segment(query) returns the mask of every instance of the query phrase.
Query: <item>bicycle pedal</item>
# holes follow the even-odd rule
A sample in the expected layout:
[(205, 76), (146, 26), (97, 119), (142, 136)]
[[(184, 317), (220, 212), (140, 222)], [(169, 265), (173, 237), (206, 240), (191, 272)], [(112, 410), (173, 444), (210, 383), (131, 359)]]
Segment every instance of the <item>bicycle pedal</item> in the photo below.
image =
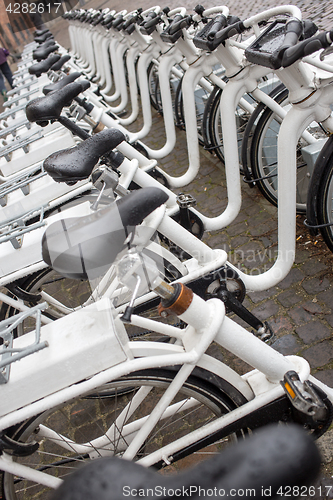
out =
[(197, 203), (196, 200), (191, 194), (179, 193), (177, 197), (176, 196), (176, 201), (180, 208), (187, 208), (191, 207), (196, 206)]
[(330, 412), (323, 400), (328, 398), (323, 391), (306, 379), (303, 383), (300, 379), (298, 375), (295, 371), (288, 371), (281, 382), (283, 388), (294, 409), (304, 416), (303, 423), (305, 423), (311, 427), (315, 427), (319, 424), (326, 421), (330, 416)]
[(261, 340), (266, 343), (271, 344), (274, 339), (275, 341), (275, 335), (271, 327), (268, 322), (265, 321), (261, 327), (254, 331), (253, 330), (253, 334)]

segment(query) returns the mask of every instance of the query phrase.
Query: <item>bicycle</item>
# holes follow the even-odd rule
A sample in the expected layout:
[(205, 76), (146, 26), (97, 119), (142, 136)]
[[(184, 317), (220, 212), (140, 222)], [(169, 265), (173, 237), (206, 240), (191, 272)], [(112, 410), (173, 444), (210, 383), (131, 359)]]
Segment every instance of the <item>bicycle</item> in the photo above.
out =
[[(237, 270), (237, 277), (241, 276), (245, 284), (249, 284), (250, 287), (256, 287), (256, 289), (261, 289), (261, 287), (269, 286), (270, 280), (276, 283), (289, 269), (290, 264), (293, 258), (292, 255), (292, 244), (289, 248), (287, 243), (285, 251), (289, 259), (285, 259), (285, 257), (280, 255), (275, 268), (267, 273), (267, 274), (260, 277), (247, 276), (243, 273), (239, 273)], [(182, 248), (188, 248), (190, 246), (188, 244), (184, 247), (184, 240), (180, 239), (177, 240), (182, 242), (181, 243)], [(176, 237), (174, 231), (172, 237), (174, 242)], [(193, 248), (189, 249), (189, 254), (193, 253)], [(196, 248), (199, 244), (197, 241), (194, 248)], [(260, 324), (259, 328), (262, 328), (262, 323)], [(22, 276), (22, 274), (18, 276), (16, 273), (16, 277)], [(214, 261), (214, 258), (211, 259)], [(168, 234), (170, 235), (170, 231)]]
[[(289, 271), (291, 263), (293, 262), (293, 251), (294, 241), (292, 241), (292, 234), (289, 230), (289, 224), (280, 220), (280, 228), (284, 226), (288, 227), (286, 231), (288, 238), (281, 243), (283, 250), (280, 254), (276, 263), (270, 271), (260, 276), (249, 276), (237, 271), (237, 276), (241, 276), (241, 279), (244, 280), (245, 285), (258, 290), (259, 289), (270, 286), (270, 283), (277, 283)], [(292, 211), (292, 202), (288, 198), (289, 205), (287, 209), (288, 213)], [(172, 237), (174, 242), (175, 235), (174, 232)], [(184, 240), (181, 245), (184, 249)], [(189, 253), (193, 252), (193, 247), (189, 252)], [(196, 241), (196, 246), (199, 244)], [(285, 195), (287, 195), (287, 189)]]
[[(21, 358), (20, 363), (12, 363), (8, 383), (1, 385), (3, 415), (0, 419), (3, 446), (0, 467), (5, 472), (3, 478), (5, 497), (13, 498), (33, 480), (49, 488), (59, 487), (62, 479), (51, 475), (54, 467), (60, 473), (80, 461), (101, 455), (119, 454), (125, 459), (137, 460), (142, 465), (166, 468), (192, 453), (232, 435), (240, 437), (248, 430), (272, 421), (296, 420), (311, 429), (315, 436), (325, 432), (331, 423), (333, 391), (310, 375), (308, 363), (303, 359), (293, 356), (284, 357), (225, 316), (223, 303), (217, 299), (204, 301), (183, 286), (171, 286), (160, 280), (156, 265), (143, 250), (150, 235), (139, 234), (139, 241), (133, 234), (133, 226), (165, 199), (165, 193), (146, 190), (136, 212), (132, 210), (134, 192), (118, 203), (119, 216), (129, 230), (117, 239), (118, 250), (124, 248), (125, 252), (119, 256), (117, 267), (119, 279), (133, 290), (133, 302), (139, 287), (147, 286), (163, 297), (160, 309), (162, 317), (174, 312), (188, 326), (184, 329), (131, 314), (130, 309), (123, 319), (136, 326), (153, 330), (175, 339), (176, 343), (128, 341), (119, 317), (106, 298), (42, 328), (37, 336), (39, 352)], [(74, 238), (72, 248), (59, 247), (59, 223), (47, 231), (44, 241), (44, 253), (52, 255), (55, 267), (66, 261), (66, 253), (74, 258), (68, 265), (79, 278), (76, 265), (81, 258), (77, 250), (82, 240)], [(241, 376), (216, 359), (204, 354), (212, 339), (251, 365), (255, 369)], [(80, 444), (80, 422), (86, 422), (91, 408), (103, 409), (106, 426), (102, 431), (95, 412), (96, 426), (89, 424), (90, 440), (85, 434)], [(179, 426), (179, 420), (196, 425), (197, 429), (176, 439), (170, 431), (170, 425)], [(13, 340), (13, 348), (27, 347), (35, 338), (35, 331)], [(74, 236), (84, 220), (72, 220), (69, 236)], [(75, 432), (62, 423), (62, 416), (71, 414)], [(23, 316), (6, 321), (5, 325), (14, 328)], [(197, 417), (192, 411), (203, 407), (198, 402), (205, 404), (206, 410)], [(113, 219), (113, 228), (117, 227), (113, 207), (107, 215)], [(69, 364), (76, 368), (65, 373), (63, 367)], [(89, 216), (85, 221), (99, 224), (97, 217), (94, 222)], [(112, 403), (116, 403), (119, 413), (114, 413)], [(14, 479), (17, 475), (29, 483)], [(7, 397), (14, 390), (15, 398)], [(174, 396), (180, 392), (184, 395), (179, 398)], [(157, 389), (158, 405), (154, 398)], [(31, 314), (41, 315), (34, 309)], [(5, 458), (12, 453), (12, 460)], [(32, 460), (37, 469), (32, 469)]]

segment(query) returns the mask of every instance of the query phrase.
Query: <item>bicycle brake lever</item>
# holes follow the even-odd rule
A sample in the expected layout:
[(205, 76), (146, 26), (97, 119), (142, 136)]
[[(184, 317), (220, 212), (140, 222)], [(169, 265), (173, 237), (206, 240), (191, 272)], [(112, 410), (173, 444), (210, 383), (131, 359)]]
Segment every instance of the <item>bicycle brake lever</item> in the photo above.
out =
[(323, 61), (324, 61), (325, 57), (332, 53), (333, 53), (333, 46), (329, 46), (320, 53), (320, 60)]

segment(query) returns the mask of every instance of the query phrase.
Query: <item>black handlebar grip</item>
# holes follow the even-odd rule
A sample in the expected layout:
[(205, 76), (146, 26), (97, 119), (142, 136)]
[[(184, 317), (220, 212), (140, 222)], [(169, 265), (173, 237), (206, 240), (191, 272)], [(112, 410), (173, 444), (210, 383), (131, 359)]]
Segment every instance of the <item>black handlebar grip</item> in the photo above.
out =
[(157, 16), (144, 22), (142, 26), (143, 28), (148, 29), (157, 25), (161, 22), (161, 17), (159, 16)]
[(192, 21), (192, 17), (191, 16), (187, 16), (175, 23), (174, 21), (171, 26), (169, 31), (170, 35), (172, 35), (178, 31), (184, 28), (186, 28), (190, 25)]
[(227, 18), (222, 14), (221, 14), (217, 16), (216, 17), (212, 26), (208, 34), (207, 33), (207, 38), (209, 41), (213, 41), (216, 34), (219, 31), (227, 25)]
[(123, 22), (122, 29), (124, 30), (130, 26), (131, 24), (135, 23), (137, 19), (137, 15), (132, 15), (128, 17), (124, 23)]
[(293, 64), (298, 60), (319, 50), (330, 46), (332, 42), (331, 34), (333, 34), (333, 30), (330, 32), (325, 32), (321, 33), (299, 43), (295, 46), (286, 49), (283, 54), (282, 61), (282, 66), (287, 67)]
[(104, 18), (102, 22), (100, 23), (104, 26), (105, 26), (109, 23), (114, 20), (114, 16), (111, 14), (107, 14)]
[(167, 28), (166, 30), (170, 35), (170, 31), (172, 27), (173, 26), (178, 23), (185, 18), (183, 16), (182, 14), (176, 14), (175, 16)]
[(151, 21), (149, 20), (153, 20), (157, 18), (157, 13), (154, 11), (149, 12), (147, 15), (146, 15), (144, 19), (144, 23), (149, 22)]
[(296, 19), (294, 19), (288, 22), (287, 22), (285, 30), (285, 37), (282, 45), (280, 48), (280, 54), (282, 55), (283, 52), (287, 49), (297, 44), (303, 32), (303, 26), (302, 22)]
[(241, 21), (241, 20), (238, 16), (230, 15), (229, 17), (228, 15), (227, 21), (227, 25), (230, 26), (234, 24), (242, 22)]
[(239, 21), (235, 23), (228, 26), (217, 32), (214, 38), (214, 42), (218, 44), (221, 43), (229, 38), (230, 38), (235, 35), (243, 33), (247, 29), (244, 25), (242, 21)]
[(116, 17), (112, 23), (112, 27), (116, 28), (122, 23), (123, 23), (124, 20), (123, 15), (120, 15)]
[(194, 9), (195, 12), (201, 16), (203, 16), (204, 10), (205, 12), (205, 7), (204, 7), (200, 4), (198, 4)]

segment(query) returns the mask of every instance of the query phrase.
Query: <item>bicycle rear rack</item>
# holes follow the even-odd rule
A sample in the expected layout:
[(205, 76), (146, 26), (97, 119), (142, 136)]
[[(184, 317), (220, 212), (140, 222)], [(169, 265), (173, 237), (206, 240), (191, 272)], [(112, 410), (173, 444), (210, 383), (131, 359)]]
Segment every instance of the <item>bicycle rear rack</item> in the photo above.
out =
[(0, 206), (4, 207), (7, 203), (7, 196), (12, 192), (20, 188), (25, 196), (30, 193), (30, 183), (48, 174), (43, 170), (42, 164), (37, 166), (24, 174), (20, 173), (9, 181), (6, 182), (0, 186)]
[[(35, 209), (14, 220), (9, 223), (7, 222), (1, 225), (0, 226), (0, 244), (5, 242), (10, 241), (15, 250), (21, 248), (23, 239), (22, 240), (23, 235), (45, 225), (44, 218), (44, 214), (45, 206), (43, 206), (38, 209)], [(35, 222), (31, 223), (27, 226), (24, 224), (28, 221), (33, 218), (40, 219)]]
[(18, 139), (3, 147), (0, 152), (0, 158), (5, 157), (6, 161), (9, 162), (11, 161), (10, 154), (18, 149), (23, 148), (24, 152), (26, 153), (30, 152), (28, 146), (32, 143), (42, 138), (44, 133), (41, 131), (36, 131), (31, 134), (21, 139)]
[[(48, 342), (40, 342), (41, 315), (41, 311), (47, 309), (47, 304), (44, 302), (14, 316), (0, 322), (0, 338), (2, 341), (2, 347), (0, 350), (0, 384), (6, 384), (9, 380), (11, 364), (48, 346)], [(22, 348), (13, 348), (14, 330), (29, 317), (35, 318), (35, 341), (29, 345)]]
[(16, 112), (21, 110), (25, 109), (27, 103), (26, 102), (18, 106), (15, 106), (14, 109), (9, 109), (4, 112), (0, 114), (0, 120), (6, 119), (7, 118), (12, 115), (13, 115), (14, 118)]
[(30, 81), (24, 84), (19, 86), (20, 87), (15, 87), (15, 88), (7, 92), (7, 96), (10, 96), (26, 88), (28, 88), (36, 82)]
[(30, 129), (32, 125), (26, 118), (11, 126), (3, 128), (0, 132), (0, 139), (10, 134), (14, 136), (14, 138), (17, 134), (17, 130), (22, 127), (24, 126), (28, 129)]
[(27, 101), (29, 100), (28, 97), (29, 97), (33, 94), (37, 93), (39, 90), (39, 88), (37, 88), (29, 91), (24, 94), (21, 94), (9, 100), (3, 104), (3, 107), (7, 107), (12, 105), (21, 100), (26, 99)]

